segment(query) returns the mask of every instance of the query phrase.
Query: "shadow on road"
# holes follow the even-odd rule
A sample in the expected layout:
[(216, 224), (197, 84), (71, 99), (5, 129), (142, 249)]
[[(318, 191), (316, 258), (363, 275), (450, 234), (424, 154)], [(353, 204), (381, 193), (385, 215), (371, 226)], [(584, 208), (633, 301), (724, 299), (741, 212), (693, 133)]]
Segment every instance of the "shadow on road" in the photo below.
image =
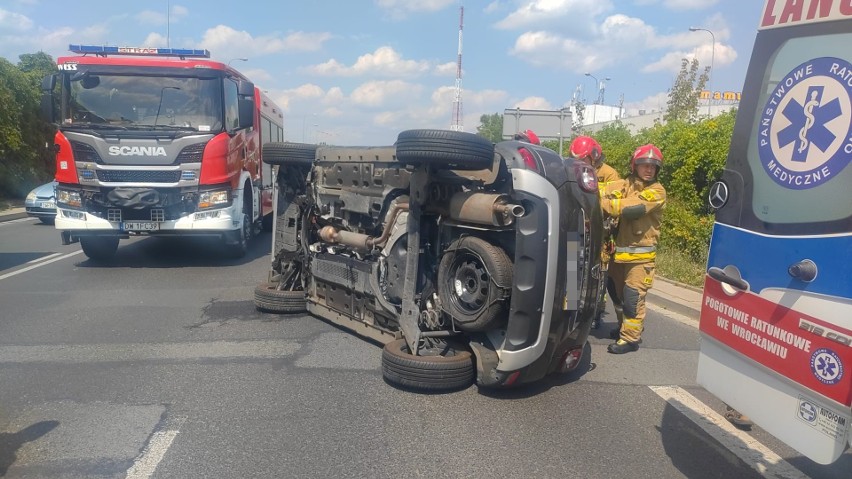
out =
[(241, 258), (230, 258), (219, 240), (215, 238), (195, 237), (149, 237), (133, 243), (122, 240), (114, 257), (108, 261), (96, 261), (83, 256), (76, 266), (98, 268), (148, 268), (215, 267), (243, 265), (270, 254), (271, 242), (271, 234), (265, 232), (256, 236), (250, 241), (246, 255)]
[(42, 421), (29, 426), (15, 433), (0, 433), (0, 477), (5, 476), (8, 469), (14, 463), (17, 458), (17, 452), (23, 444), (34, 441), (45, 435), (55, 428), (59, 425), (59, 421), (51, 420), (53, 421)]

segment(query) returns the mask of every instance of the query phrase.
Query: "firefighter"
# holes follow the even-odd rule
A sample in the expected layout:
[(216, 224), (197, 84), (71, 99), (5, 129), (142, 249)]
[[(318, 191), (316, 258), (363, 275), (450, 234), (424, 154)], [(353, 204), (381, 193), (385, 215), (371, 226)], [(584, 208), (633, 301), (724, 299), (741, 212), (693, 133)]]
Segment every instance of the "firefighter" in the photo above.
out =
[(645, 298), (648, 290), (652, 287), (655, 271), (656, 250), (666, 197), (666, 193), (658, 178), (663, 162), (663, 155), (654, 144), (646, 144), (636, 149), (632, 156), (630, 164), (630, 174), (627, 178), (607, 185), (602, 193), (601, 206), (607, 215), (620, 219), (615, 242), (615, 251), (609, 274), (623, 309), (623, 316), (619, 318), (618, 327), (611, 332), (610, 337), (618, 341), (608, 346), (608, 353), (619, 354), (635, 351), (639, 348), (645, 315)]
[(513, 137), (514, 140), (521, 141), (537, 145), (541, 145), (539, 138), (532, 130), (528, 129), (524, 131), (516, 133)]
[[(583, 161), (595, 168), (598, 180), (599, 189), (603, 191), (607, 184), (621, 179), (617, 171), (605, 162), (605, 156), (599, 143), (590, 136), (578, 136), (571, 143), (569, 147), (569, 155), (576, 160)], [(610, 294), (617, 316), (621, 317), (621, 306), (609, 285), (607, 273), (609, 264), (614, 248), (614, 236), (617, 219), (607, 216), (604, 220), (603, 244), (601, 250), (601, 279), (599, 291), (600, 297), (597, 312), (592, 323), (592, 329), (598, 329), (601, 324), (601, 318), (605, 310), (607, 289), (610, 289)]]

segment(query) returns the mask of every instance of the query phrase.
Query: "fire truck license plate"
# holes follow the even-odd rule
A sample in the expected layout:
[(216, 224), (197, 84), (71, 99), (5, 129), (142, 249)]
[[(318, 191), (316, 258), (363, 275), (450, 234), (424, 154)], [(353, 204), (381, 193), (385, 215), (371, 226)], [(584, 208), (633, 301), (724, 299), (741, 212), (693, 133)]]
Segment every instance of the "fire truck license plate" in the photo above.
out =
[(160, 224), (157, 222), (146, 222), (133, 221), (122, 223), (122, 230), (127, 231), (156, 231), (160, 229)]

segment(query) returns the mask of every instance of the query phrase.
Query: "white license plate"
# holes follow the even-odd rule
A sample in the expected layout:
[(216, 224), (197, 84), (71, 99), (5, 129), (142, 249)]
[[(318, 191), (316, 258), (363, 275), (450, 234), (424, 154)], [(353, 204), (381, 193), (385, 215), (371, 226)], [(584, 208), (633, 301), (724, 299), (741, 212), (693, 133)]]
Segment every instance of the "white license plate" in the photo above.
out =
[(51, 209), (55, 208), (55, 204), (52, 202), (42, 202), (40, 205), (41, 208), (47, 209)]
[(122, 230), (127, 231), (156, 231), (160, 229), (160, 223), (156, 222), (148, 222), (131, 221), (127, 222), (122, 222)]

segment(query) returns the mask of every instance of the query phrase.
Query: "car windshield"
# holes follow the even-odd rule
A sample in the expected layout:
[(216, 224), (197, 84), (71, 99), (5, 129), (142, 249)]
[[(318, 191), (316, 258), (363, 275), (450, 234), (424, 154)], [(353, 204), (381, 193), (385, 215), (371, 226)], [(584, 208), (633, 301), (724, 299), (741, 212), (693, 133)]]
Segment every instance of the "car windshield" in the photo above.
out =
[(83, 72), (71, 77), (66, 113), (63, 122), (67, 125), (79, 124), (97, 128), (140, 129), (155, 127), (159, 129), (170, 127), (177, 129), (188, 129), (205, 132), (213, 132), (222, 130), (223, 112), (219, 79), (213, 78), (206, 79), (186, 77), (136, 76)]

